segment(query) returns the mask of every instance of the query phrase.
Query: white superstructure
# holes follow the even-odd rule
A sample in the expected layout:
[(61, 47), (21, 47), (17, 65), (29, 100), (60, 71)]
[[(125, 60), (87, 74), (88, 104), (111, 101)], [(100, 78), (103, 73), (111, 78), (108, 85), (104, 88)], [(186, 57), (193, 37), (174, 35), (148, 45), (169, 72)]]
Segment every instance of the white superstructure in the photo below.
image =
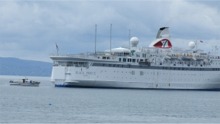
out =
[(164, 27), (159, 30), (155, 41), (153, 41), (147, 48), (139, 48), (137, 47), (139, 40), (135, 37), (131, 37), (131, 48), (115, 48), (108, 52), (96, 53), (90, 54), (92, 53), (73, 55), (66, 55), (62, 56), (60, 55), (50, 56), (54, 63), (53, 64), (51, 79), (55, 86), (70, 87), (94, 87), (117, 88), (136, 88), (159, 89), (199, 89), (216, 90), (220, 89), (220, 57), (218, 56), (195, 49), (196, 42), (189, 42), (189, 46), (192, 50), (173, 50), (169, 34), (168, 27)]

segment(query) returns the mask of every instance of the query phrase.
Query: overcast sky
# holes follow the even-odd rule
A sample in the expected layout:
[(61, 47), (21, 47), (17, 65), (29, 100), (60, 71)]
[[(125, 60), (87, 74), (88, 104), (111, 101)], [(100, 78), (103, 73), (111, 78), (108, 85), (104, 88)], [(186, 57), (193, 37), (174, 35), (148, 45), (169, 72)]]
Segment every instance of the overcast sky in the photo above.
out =
[(206, 49), (213, 47), (213, 46), (220, 42), (220, 2), (218, 1), (175, 0), (171, 1), (167, 0), (151, 0), (107, 0), (107, 2), (103, 2), (100, 0), (89, 1), (83, 0), (75, 1), (77, 0), (55, 0), (57, 1), (51, 0), (32, 0), (28, 1), (18, 0), (12, 1), (0, 1), (0, 57), (15, 57), (23, 59), (27, 59), (52, 62), (49, 57), (52, 53), (56, 53), (55, 43), (57, 43), (59, 47), (60, 53), (64, 54), (90, 52), (94, 51), (94, 39), (95, 24), (97, 24), (97, 51), (109, 49), (109, 40), (110, 24), (112, 24), (112, 47), (124, 47), (128, 46), (129, 28), (131, 31), (131, 36), (135, 36), (138, 37), (140, 41), (139, 45), (146, 47), (154, 40), (159, 27), (166, 26), (170, 27), (171, 39), (175, 47), (187, 47), (188, 41), (202, 40), (206, 43), (199, 46)]

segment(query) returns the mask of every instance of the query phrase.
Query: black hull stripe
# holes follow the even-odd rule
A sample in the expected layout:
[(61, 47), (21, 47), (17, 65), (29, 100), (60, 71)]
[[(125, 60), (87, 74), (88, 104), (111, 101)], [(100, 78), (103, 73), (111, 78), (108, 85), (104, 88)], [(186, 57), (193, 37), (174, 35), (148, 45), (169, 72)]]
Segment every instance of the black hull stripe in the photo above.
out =
[(156, 66), (140, 65), (132, 65), (126, 64), (128, 65), (122, 64), (113, 64), (97, 63), (93, 63), (92, 67), (93, 66), (102, 67), (117, 68), (126, 68), (141, 69), (151, 69), (166, 70), (184, 71), (220, 71), (220, 68), (214, 68), (198, 67), (176, 67), (160, 66)]
[(190, 91), (220, 91), (220, 88), (210, 88), (204, 89), (206, 88), (202, 89), (195, 89), (197, 88), (193, 89), (188, 89), (172, 88), (138, 88), (122, 87), (109, 87), (93, 86), (82, 86), (66, 85), (55, 85), (55, 87), (59, 87), (72, 88), (87, 88), (102, 89), (127, 89), (136, 90), (134, 89), (139, 90), (173, 90), (171, 91), (175, 90)]

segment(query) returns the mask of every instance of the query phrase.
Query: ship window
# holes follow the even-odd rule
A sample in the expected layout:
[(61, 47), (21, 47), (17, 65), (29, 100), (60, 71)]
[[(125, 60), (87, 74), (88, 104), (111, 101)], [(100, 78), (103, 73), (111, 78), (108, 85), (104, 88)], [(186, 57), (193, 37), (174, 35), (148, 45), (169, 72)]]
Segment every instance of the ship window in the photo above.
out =
[(132, 62), (135, 62), (136, 60), (137, 59), (132, 59)]
[(121, 62), (121, 58), (119, 58), (120, 63)]
[(59, 62), (59, 65), (64, 66), (66, 66), (66, 63), (64, 62)]
[(60, 64), (56, 61), (54, 61), (53, 66), (58, 66)]
[(67, 66), (73, 66), (73, 63), (71, 62), (67, 62)]
[(128, 56), (130, 54), (128, 53), (124, 53), (125, 56)]
[(126, 58), (123, 58), (123, 62), (126, 62)]
[(131, 74), (134, 75), (135, 75), (135, 71), (132, 71)]
[(140, 71), (140, 75), (144, 75), (144, 72), (142, 71)]
[(149, 61), (147, 60), (149, 59), (145, 59), (145, 62)]

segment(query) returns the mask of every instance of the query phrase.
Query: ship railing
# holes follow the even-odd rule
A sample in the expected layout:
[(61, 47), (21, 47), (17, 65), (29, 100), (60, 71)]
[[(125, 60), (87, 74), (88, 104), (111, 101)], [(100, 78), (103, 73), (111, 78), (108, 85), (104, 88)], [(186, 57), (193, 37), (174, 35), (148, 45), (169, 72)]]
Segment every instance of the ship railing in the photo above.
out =
[(87, 53), (73, 54), (62, 54), (56, 55), (58, 54), (54, 55), (50, 55), (52, 56), (61, 57), (70, 57), (82, 59), (94, 59), (97, 60), (95, 59), (109, 58), (110, 60), (116, 57), (112, 54), (109, 53), (111, 52), (104, 52), (90, 53), (89, 52)]
[(51, 54), (51, 56), (68, 56), (72, 57), (70, 56), (77, 57), (82, 57), (95, 56), (100, 56), (107, 55), (111, 55), (110, 52), (97, 52), (95, 53), (89, 52), (85, 53), (73, 54)]
[(94, 59), (98, 58), (94, 55), (90, 54), (67, 54), (66, 56), (70, 57), (79, 58), (83, 58), (86, 59), (84, 58), (90, 59)]
[(78, 54), (51, 54), (51, 56), (58, 56), (63, 57), (61, 56), (68, 57), (84, 57), (93, 56), (92, 53), (82, 53)]

